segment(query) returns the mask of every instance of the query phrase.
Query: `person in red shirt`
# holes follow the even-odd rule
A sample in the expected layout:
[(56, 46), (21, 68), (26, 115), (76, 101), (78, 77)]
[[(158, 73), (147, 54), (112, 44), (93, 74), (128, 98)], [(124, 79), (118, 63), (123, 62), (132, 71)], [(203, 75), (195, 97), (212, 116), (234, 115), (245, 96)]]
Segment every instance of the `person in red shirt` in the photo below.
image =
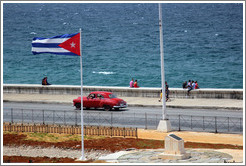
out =
[(134, 88), (139, 88), (137, 81), (136, 79), (134, 83)]
[(197, 81), (195, 81), (195, 89), (199, 89), (199, 87)]
[(47, 78), (48, 77), (44, 77), (42, 80), (42, 85), (52, 85), (48, 83)]

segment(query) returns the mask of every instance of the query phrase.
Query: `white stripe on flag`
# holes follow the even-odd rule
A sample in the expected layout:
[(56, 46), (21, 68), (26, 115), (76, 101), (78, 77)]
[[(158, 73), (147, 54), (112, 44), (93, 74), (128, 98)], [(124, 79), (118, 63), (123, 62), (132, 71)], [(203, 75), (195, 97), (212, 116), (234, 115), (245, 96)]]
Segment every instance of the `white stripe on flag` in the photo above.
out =
[(44, 47), (46, 48), (36, 47), (32, 47), (32, 51), (35, 52), (61, 52), (59, 53), (66, 52), (71, 52), (62, 48), (48, 48)]
[(67, 40), (71, 38), (57, 38), (55, 39), (41, 39), (43, 40), (37, 39), (38, 40), (33, 40), (32, 43), (62, 43)]

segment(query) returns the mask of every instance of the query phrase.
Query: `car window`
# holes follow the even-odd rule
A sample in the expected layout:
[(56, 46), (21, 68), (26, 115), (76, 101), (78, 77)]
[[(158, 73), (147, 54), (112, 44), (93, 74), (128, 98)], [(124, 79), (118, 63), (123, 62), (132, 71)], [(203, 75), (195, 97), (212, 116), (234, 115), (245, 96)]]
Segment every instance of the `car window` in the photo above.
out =
[(110, 93), (109, 98), (117, 98), (117, 96), (113, 94), (111, 94)]
[(97, 94), (97, 98), (100, 98), (98, 99), (103, 98), (104, 98), (101, 94)]
[(92, 99), (95, 98), (95, 94), (90, 94), (88, 97)]

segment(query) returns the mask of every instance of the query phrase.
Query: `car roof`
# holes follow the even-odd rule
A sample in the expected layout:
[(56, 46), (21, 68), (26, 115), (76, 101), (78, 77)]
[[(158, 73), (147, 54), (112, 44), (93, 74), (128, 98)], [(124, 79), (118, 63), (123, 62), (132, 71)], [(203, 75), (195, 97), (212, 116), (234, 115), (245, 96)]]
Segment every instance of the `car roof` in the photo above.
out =
[(90, 93), (100, 94), (104, 93), (105, 94), (112, 94), (112, 92), (102, 91), (95, 91)]

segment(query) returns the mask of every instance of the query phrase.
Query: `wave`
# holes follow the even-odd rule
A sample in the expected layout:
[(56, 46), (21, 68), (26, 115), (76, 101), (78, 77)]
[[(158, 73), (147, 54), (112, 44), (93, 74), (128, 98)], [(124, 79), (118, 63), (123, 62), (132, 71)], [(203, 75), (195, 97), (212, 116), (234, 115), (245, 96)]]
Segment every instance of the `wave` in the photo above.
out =
[(114, 74), (114, 72), (107, 72), (103, 71), (97, 72), (93, 71), (92, 73), (96, 74), (100, 74), (107, 75)]

